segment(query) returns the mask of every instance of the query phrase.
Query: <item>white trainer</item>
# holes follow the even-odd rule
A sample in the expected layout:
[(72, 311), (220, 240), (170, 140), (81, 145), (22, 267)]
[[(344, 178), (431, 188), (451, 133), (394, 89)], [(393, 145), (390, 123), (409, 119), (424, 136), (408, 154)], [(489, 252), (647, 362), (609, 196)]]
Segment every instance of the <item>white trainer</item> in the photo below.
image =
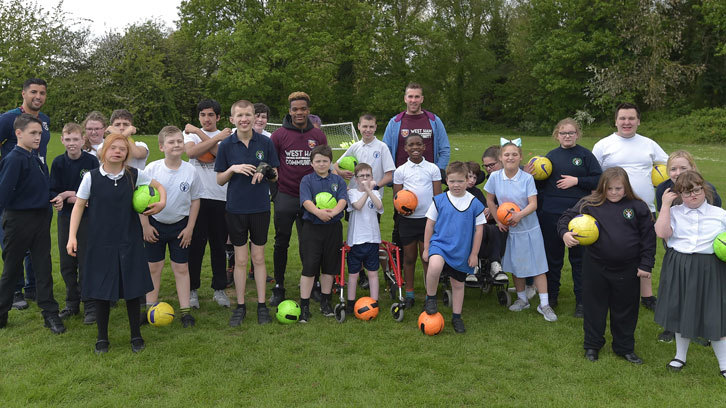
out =
[(229, 299), (224, 290), (215, 290), (214, 293), (213, 300), (217, 302), (220, 306), (225, 307), (230, 307), (230, 303)]
[(190, 307), (194, 308), (195, 309), (199, 309), (200, 307), (197, 290), (191, 290), (190, 293)]
[(555, 313), (552, 308), (548, 305), (544, 306), (540, 305), (537, 307), (537, 311), (544, 316), (544, 319), (549, 322), (554, 322), (558, 319)]
[(503, 272), (502, 267), (500, 263), (496, 261), (495, 261), (491, 263), (490, 269), (490, 273), (494, 280), (498, 282), (507, 282), (508, 280), (508, 276)]
[(519, 298), (516, 299), (516, 300), (509, 308), (510, 311), (519, 312), (529, 308), (531, 303), (527, 302), (526, 302)]

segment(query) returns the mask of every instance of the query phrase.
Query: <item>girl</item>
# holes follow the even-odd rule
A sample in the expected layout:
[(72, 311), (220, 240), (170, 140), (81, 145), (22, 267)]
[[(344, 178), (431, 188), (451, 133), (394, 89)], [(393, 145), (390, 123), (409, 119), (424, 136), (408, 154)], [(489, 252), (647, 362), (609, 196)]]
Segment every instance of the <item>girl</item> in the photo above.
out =
[(99, 156), (97, 152), (99, 147), (103, 142), (104, 138), (104, 132), (108, 125), (105, 116), (101, 113), (97, 111), (92, 111), (87, 116), (83, 123), (83, 126), (85, 130), (83, 150), (97, 157)]
[[(662, 197), (663, 206), (655, 226), (657, 236), (667, 241), (667, 250), (662, 263), (658, 302), (655, 313), (655, 321), (667, 330), (675, 332), (676, 356), (665, 366), (672, 371), (680, 371), (685, 365), (690, 339), (700, 336), (710, 340), (718, 361), (721, 376), (726, 378), (726, 302), (726, 264), (713, 255), (713, 242), (717, 235), (726, 229), (726, 211), (708, 203), (712, 191), (698, 172), (689, 170), (679, 175), (672, 190), (667, 188)], [(683, 200), (682, 204), (670, 207), (677, 198)]]
[(153, 289), (143, 244), (143, 236), (139, 217), (132, 207), (133, 192), (137, 186), (149, 184), (160, 192), (160, 201), (151, 205), (144, 215), (158, 214), (166, 204), (166, 192), (161, 184), (147, 176), (143, 171), (128, 167), (130, 145), (128, 139), (120, 134), (110, 134), (100, 151), (101, 167), (85, 174), (76, 195), (77, 199), (72, 212), (67, 249), (69, 255), (76, 256), (78, 226), (87, 204), (89, 209), (86, 253), (82, 287), (83, 297), (95, 300), (98, 336), (94, 351), (99, 354), (109, 352), (108, 329), (110, 302), (125, 298), (130, 328), (132, 352), (142, 351), (145, 346), (140, 331), (140, 298)]
[(639, 308), (640, 278), (650, 278), (655, 256), (655, 236), (652, 217), (648, 205), (633, 193), (627, 173), (621, 167), (612, 167), (603, 172), (595, 192), (581, 199), (574, 207), (567, 210), (558, 221), (558, 232), (567, 248), (573, 248), (579, 244), (573, 233), (568, 231), (568, 222), (578, 214), (589, 214), (599, 221), (599, 239), (585, 249), (583, 259), (583, 271), (584, 341), (585, 357), (592, 361), (597, 361), (599, 351), (605, 344), (604, 336), (608, 311), (610, 312), (610, 324), (613, 341), (612, 346), (615, 353), (633, 364), (643, 364), (642, 360), (634, 353), (634, 333), (637, 323)]
[[(509, 308), (513, 311), (521, 311), (530, 307), (525, 288), (525, 277), (534, 277), (534, 283), (540, 296), (540, 303), (536, 310), (549, 322), (557, 321), (557, 317), (549, 304), (546, 276), (547, 264), (542, 235), (536, 215), (533, 214), (537, 207), (537, 194), (533, 177), (519, 168), (522, 159), (521, 148), (513, 143), (507, 142), (501, 147), (500, 158), (504, 169), (492, 172), (484, 188), (487, 193), (487, 206), (497, 221), (499, 230), (509, 232), (506, 242), (506, 249), (503, 259), (503, 270), (512, 272), (518, 299)], [(498, 203), (513, 202), (522, 210), (512, 214), (509, 226), (505, 225), (497, 216)]]
[[(561, 215), (596, 188), (602, 171), (599, 162), (589, 150), (576, 143), (583, 134), (577, 122), (571, 118), (565, 118), (556, 125), (552, 137), (559, 143), (559, 147), (548, 152), (546, 156), (552, 163), (552, 174), (545, 180), (536, 183), (541, 201), (537, 213), (544, 241), (548, 267), (547, 284), (550, 305), (555, 308), (558, 303), (561, 273), (564, 262), (565, 245), (557, 233), (557, 222)], [(573, 286), (576, 303), (574, 317), (583, 318), (581, 278), (582, 264), (582, 248), (574, 247), (568, 251), (572, 274)]]

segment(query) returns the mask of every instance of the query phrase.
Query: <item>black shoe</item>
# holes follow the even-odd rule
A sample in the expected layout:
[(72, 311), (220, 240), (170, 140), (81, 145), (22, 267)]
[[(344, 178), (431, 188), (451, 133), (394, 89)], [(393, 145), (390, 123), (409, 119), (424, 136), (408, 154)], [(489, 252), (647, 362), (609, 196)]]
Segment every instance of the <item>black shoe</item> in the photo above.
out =
[(257, 316), (258, 324), (262, 325), (265, 324), (270, 323), (272, 320), (270, 316), (269, 311), (267, 307), (258, 307), (257, 312)]
[(460, 317), (458, 318), (452, 318), (451, 322), (455, 332), (458, 333), (465, 333), (466, 331), (463, 321)]
[(322, 300), (322, 294), (321, 290), (319, 286), (314, 286), (312, 289), (311, 293), (310, 298), (316, 302), (320, 303)]
[(68, 319), (72, 316), (77, 315), (80, 313), (79, 309), (75, 309), (67, 307), (60, 311), (59, 316), (62, 320)]
[(234, 310), (231, 317), (229, 321), (229, 326), (232, 327), (236, 327), (240, 326), (246, 315), (246, 308), (239, 308), (239, 307), (235, 309)]
[(0, 315), (0, 329), (4, 328), (7, 326), (8, 318), (8, 314), (7, 312)]
[(98, 340), (95, 345), (94, 350), (95, 354), (104, 354), (109, 352), (110, 343), (106, 340)]
[(272, 290), (272, 294), (269, 300), (269, 304), (273, 307), (278, 306), (281, 302), (285, 300), (285, 289), (280, 287), (273, 287)]
[(347, 316), (353, 316), (355, 312), (354, 309), (354, 305), (350, 305), (346, 304), (345, 311)]
[(51, 332), (55, 334), (59, 334), (64, 333), (66, 329), (63, 323), (58, 314), (52, 313), (47, 314), (49, 315), (44, 316), (45, 327), (49, 328)]
[(87, 310), (85, 313), (83, 323), (85, 325), (91, 325), (96, 323), (96, 315), (95, 310), (89, 311)]
[(711, 346), (711, 341), (707, 339), (701, 337), (697, 337), (691, 340), (691, 341), (702, 346), (707, 347)]
[(195, 326), (195, 321), (194, 317), (190, 314), (186, 314), (181, 316), (181, 321), (184, 329), (185, 328), (191, 327)]
[(632, 353), (628, 353), (620, 356), (623, 358), (627, 361), (634, 364), (639, 365), (643, 364), (643, 360), (639, 357), (633, 352)]
[(425, 304), (424, 309), (427, 314), (432, 315), (436, 314), (438, 312), (437, 307), (437, 299), (435, 298), (428, 298), (425, 300)]
[(26, 289), (25, 292), (24, 296), (26, 300), (36, 301), (36, 292), (35, 288), (30, 288), (32, 289)]
[(298, 322), (301, 323), (306, 323), (310, 320), (311, 316), (309, 308), (309, 305), (301, 305), (301, 313)]
[(329, 302), (325, 301), (324, 300), (321, 304), (320, 309), (322, 315), (326, 317), (333, 317), (336, 315), (335, 314)]
[(253, 281), (255, 280), (254, 271), (250, 271), (248, 274), (248, 278), (249, 280), (253, 280)]
[(132, 352), (137, 353), (145, 349), (145, 343), (142, 337), (135, 337), (131, 339), (131, 346)]
[(598, 360), (599, 356), (599, 351), (595, 349), (585, 349), (585, 351), (584, 355), (589, 361), (594, 362)]
[(674, 338), (674, 333), (670, 331), (665, 330), (660, 334), (658, 335), (657, 340), (660, 342), (669, 343), (673, 342)]
[(576, 304), (575, 311), (573, 315), (576, 318), (584, 318), (584, 308), (583, 304)]
[[(687, 362), (682, 361), (682, 360), (674, 358), (666, 365), (667, 370), (671, 371), (672, 372), (678, 372), (682, 370), (685, 366)], [(670, 363), (674, 362), (682, 364), (679, 366), (675, 366)]]
[(368, 278), (365, 273), (360, 273), (358, 283), (359, 287), (366, 290), (369, 289), (369, 282)]
[(18, 310), (23, 310), (28, 308), (29, 306), (28, 302), (26, 301), (21, 292), (16, 292), (14, 295), (13, 299), (12, 308)]
[(646, 309), (650, 310), (654, 310), (657, 302), (657, 298), (655, 296), (651, 296), (649, 297), (641, 297), (641, 303)]
[(404, 308), (407, 309), (412, 309), (415, 304), (415, 299), (413, 298), (408, 298), (408, 297), (404, 299)]

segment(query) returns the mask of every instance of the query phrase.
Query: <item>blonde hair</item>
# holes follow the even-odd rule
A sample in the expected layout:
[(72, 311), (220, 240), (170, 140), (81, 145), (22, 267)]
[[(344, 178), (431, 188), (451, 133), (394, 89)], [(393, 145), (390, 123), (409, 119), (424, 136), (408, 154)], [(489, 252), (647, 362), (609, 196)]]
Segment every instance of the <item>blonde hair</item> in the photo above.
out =
[(674, 159), (682, 158), (686, 160), (689, 164), (691, 166), (691, 170), (699, 171), (697, 167), (694, 159), (692, 155), (688, 151), (684, 150), (677, 150), (672, 152), (669, 157), (666, 164), (667, 169), (665, 170), (669, 171), (671, 164)]
[(83, 136), (83, 131), (82, 127), (78, 124), (74, 122), (70, 122), (66, 124), (65, 124), (62, 130), (62, 135), (65, 135), (73, 133), (78, 133)]
[(566, 125), (571, 125), (575, 128), (576, 132), (576, 141), (582, 137), (582, 131), (580, 125), (573, 119), (567, 116), (567, 118), (560, 120), (555, 127), (552, 134), (553, 139), (557, 140), (558, 134), (561, 128)]
[(123, 141), (126, 147), (127, 151), (126, 156), (123, 161), (123, 166), (126, 167), (126, 163), (128, 162), (130, 153), (131, 145), (127, 137), (121, 134), (114, 133), (107, 136), (104, 141), (103, 145), (99, 153), (98, 158), (101, 163), (105, 163), (105, 156), (108, 150), (112, 144), (118, 140)]
[(175, 134), (182, 134), (181, 130), (178, 127), (171, 125), (162, 128), (158, 135), (158, 141), (159, 145), (163, 145), (167, 137), (168, 137)]

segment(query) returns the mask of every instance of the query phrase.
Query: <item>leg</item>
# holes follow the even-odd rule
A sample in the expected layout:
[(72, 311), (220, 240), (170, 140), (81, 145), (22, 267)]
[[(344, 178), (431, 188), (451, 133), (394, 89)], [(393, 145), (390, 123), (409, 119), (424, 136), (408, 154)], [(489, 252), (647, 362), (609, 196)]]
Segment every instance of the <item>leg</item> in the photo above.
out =
[(462, 313), (464, 296), (465, 286), (464, 282), (460, 282), (453, 278), (450, 278), (450, 282), (452, 289), (452, 313), (460, 315)]
[(443, 257), (439, 255), (434, 255), (429, 257), (429, 263), (428, 261), (429, 268), (428, 273), (426, 276), (426, 292), (428, 296), (436, 296), (440, 277), (442, 271), (445, 263)]
[(536, 286), (537, 290), (540, 295), (547, 295), (548, 293), (548, 280), (546, 274), (539, 274), (541, 275), (536, 275), (534, 278), (534, 285)]
[(252, 263), (254, 267), (254, 272), (258, 303), (265, 303), (266, 287), (267, 274), (265, 262), (265, 245), (256, 245), (250, 242)]
[(275, 239), (273, 255), (274, 263), (274, 275), (277, 287), (284, 289), (284, 282), (288, 255), (289, 243), (292, 233), (292, 227), (296, 220), (300, 205), (298, 199), (289, 195), (282, 193), (278, 193), (275, 200), (274, 222), (275, 232)]
[(582, 266), (583, 248), (578, 245), (574, 247), (568, 249), (568, 256), (572, 271), (573, 289), (576, 301), (576, 304), (582, 305)]
[(37, 220), (27, 220), (26, 228), (34, 228), (34, 235), (30, 248), (32, 262), (35, 268), (35, 277), (37, 281), (36, 290), (36, 298), (38, 306), (42, 309), (44, 317), (51, 316), (57, 317), (59, 308), (54, 296), (53, 289), (52, 264), (51, 253), (50, 224), (50, 220), (53, 212), (49, 209), (38, 214)]
[(190, 290), (198, 290), (201, 285), (200, 279), (201, 277), (201, 268), (207, 243), (208, 236), (212, 228), (210, 224), (210, 219), (208, 215), (210, 207), (209, 202), (210, 200), (202, 198), (200, 201), (200, 206), (197, 220), (193, 231), (192, 240), (189, 249), (189, 268)]
[(107, 300), (94, 299), (94, 303), (96, 308), (97, 340), (100, 341), (108, 341), (108, 328), (110, 312), (110, 302)]
[(427, 284), (426, 278), (428, 270), (428, 262), (423, 261), (423, 260), (422, 256), (424, 248), (424, 244), (422, 240), (417, 242), (418, 250), (418, 254), (421, 259), (423, 272), (424, 274), (425, 281)]
[(58, 215), (57, 220), (57, 238), (59, 254), (60, 272), (66, 286), (66, 302), (65, 309), (69, 314), (75, 314), (80, 308), (80, 292), (78, 270), (79, 263), (77, 257), (73, 257), (67, 254), (66, 247), (69, 231), (70, 217), (62, 215)]
[(157, 303), (160, 286), (161, 276), (164, 265), (164, 260), (157, 262), (148, 262), (151, 277), (154, 287), (154, 289), (146, 294), (146, 303), (149, 304)]
[[(172, 261), (171, 264), (171, 268), (174, 274), (176, 286), (177, 294), (179, 301), (180, 308), (185, 309), (190, 308), (190, 284), (188, 263), (179, 263)], [(148, 301), (148, 293), (147, 295), (147, 303)]]
[(594, 263), (585, 251), (583, 262), (583, 294), (584, 318), (583, 322), (584, 334), (584, 349), (590, 349), (599, 350), (605, 345), (605, 340), (604, 335), (608, 310), (609, 294), (611, 290), (610, 284), (603, 276), (605, 269), (602, 265)]
[[(554, 306), (558, 303), (558, 299), (561, 277), (561, 272), (564, 262), (564, 256), (565, 248), (563, 240), (557, 235), (557, 222), (560, 215), (543, 212), (538, 212), (538, 216), (543, 237), (548, 265), (548, 271), (546, 275), (546, 282), (545, 291), (549, 294), (549, 299)], [(536, 282), (538, 293), (543, 293), (539, 286)]]
[(370, 297), (376, 300), (380, 299), (379, 298), (379, 279), (377, 270), (371, 270), (367, 272), (369, 284)]
[(3, 217), (3, 228), (4, 232), (2, 257), (3, 259), (3, 272), (0, 278), (0, 317), (6, 315), (11, 308), (18, 280), (23, 278), (23, 261), (26, 249), (29, 245), (30, 239), (27, 232), (22, 227), (22, 220), (18, 221), (16, 216), (12, 215), (9, 211), (5, 211)]
[(225, 219), (225, 202), (216, 200), (210, 200), (212, 209), (212, 214), (208, 219), (209, 221), (208, 232), (212, 273), (212, 280), (211, 287), (215, 290), (225, 290), (227, 285), (226, 258), (225, 245), (227, 241), (228, 231)]
[(359, 276), (358, 272), (354, 273), (349, 273), (348, 280), (347, 295), (347, 299), (351, 301), (352, 301), (356, 300), (356, 296), (357, 284)]
[(612, 289), (609, 300), (610, 304), (610, 326), (613, 339), (613, 351), (620, 356), (634, 352), (634, 345), (635, 341), (634, 334), (637, 324), (639, 309), (639, 299), (640, 283), (639, 279), (636, 275), (637, 265), (630, 264), (618, 272), (619, 276), (613, 276), (610, 280), (610, 285)]
[(140, 305), (143, 298), (135, 298), (133, 299), (127, 299), (126, 302), (127, 313), (129, 321), (131, 346), (133, 352), (139, 352), (145, 348), (145, 344), (140, 331)]
[(404, 261), (404, 272), (405, 288), (407, 292), (414, 292), (414, 281), (416, 261), (418, 256), (417, 251), (417, 241), (414, 240), (413, 242), (409, 243), (404, 246), (404, 255), (403, 253)]
[(237, 305), (245, 305), (246, 275), (246, 271), (249, 257), (248, 252), (248, 244), (234, 247), (235, 260), (234, 273), (235, 288), (237, 299)]

